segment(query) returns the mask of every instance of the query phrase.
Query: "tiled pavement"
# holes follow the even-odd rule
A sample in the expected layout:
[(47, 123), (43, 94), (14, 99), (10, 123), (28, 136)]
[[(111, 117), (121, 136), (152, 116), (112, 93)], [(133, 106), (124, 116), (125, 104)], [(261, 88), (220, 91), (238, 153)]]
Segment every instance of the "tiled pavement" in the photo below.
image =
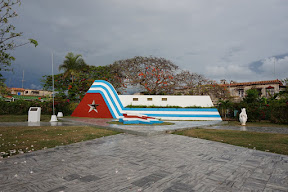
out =
[(0, 191), (10, 192), (15, 191), (73, 191), (77, 192), (84, 191), (162, 191), (169, 192), (192, 191), (288, 191), (288, 156), (273, 154), (195, 138), (175, 135), (165, 134), (148, 137), (138, 136), (127, 134), (121, 134), (112, 136), (36, 152), (20, 155), (6, 159), (2, 159), (0, 163)]
[(88, 141), (20, 155), (0, 160), (0, 191), (6, 192), (21, 191), (73, 191), (77, 192), (86, 191), (148, 191), (155, 192), (159, 191), (170, 192), (201, 191), (288, 191), (288, 156), (248, 149), (211, 141), (177, 135), (165, 134), (154, 135), (149, 137), (129, 134), (124, 133), (117, 135), (96, 139)]

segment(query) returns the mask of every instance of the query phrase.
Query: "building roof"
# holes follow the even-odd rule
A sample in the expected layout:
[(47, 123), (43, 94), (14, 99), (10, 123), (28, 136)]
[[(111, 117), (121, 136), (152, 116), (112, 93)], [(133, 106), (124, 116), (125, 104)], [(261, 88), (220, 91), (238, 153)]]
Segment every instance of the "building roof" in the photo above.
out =
[(275, 80), (260, 81), (250, 82), (237, 83), (225, 84), (221, 84), (221, 86), (231, 86), (229, 87), (244, 86), (259, 85), (275, 84), (280, 84), (278, 85), (283, 86), (282, 82), (279, 80), (277, 79)]
[(24, 91), (26, 89), (20, 88), (10, 88), (11, 90), (18, 91)]

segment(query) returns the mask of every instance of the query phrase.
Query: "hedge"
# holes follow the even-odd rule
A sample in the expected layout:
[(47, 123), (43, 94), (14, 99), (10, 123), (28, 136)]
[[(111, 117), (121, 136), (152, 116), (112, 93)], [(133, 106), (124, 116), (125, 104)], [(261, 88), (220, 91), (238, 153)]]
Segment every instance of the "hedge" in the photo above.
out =
[[(1, 101), (0, 99), (0, 115), (6, 115), (10, 114), (17, 115), (23, 115), (28, 114), (28, 111), (30, 107), (41, 107), (41, 114), (48, 115), (52, 114), (53, 112), (53, 102), (51, 101), (43, 102), (37, 101), (33, 101), (17, 100), (13, 102), (9, 102)], [(62, 100), (55, 100), (54, 105), (55, 103), (55, 111), (56, 115), (60, 111), (67, 115), (71, 115), (74, 110), (78, 104), (76, 103), (72, 103), (68, 100), (64, 99)]]

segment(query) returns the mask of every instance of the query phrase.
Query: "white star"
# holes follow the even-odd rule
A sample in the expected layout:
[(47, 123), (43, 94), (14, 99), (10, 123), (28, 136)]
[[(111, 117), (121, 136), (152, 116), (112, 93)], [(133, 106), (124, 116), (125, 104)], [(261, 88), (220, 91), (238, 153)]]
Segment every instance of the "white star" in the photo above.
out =
[(95, 105), (95, 100), (93, 100), (92, 104), (88, 104), (88, 105), (90, 108), (88, 112), (89, 113), (94, 110), (94, 111), (98, 113), (97, 108), (96, 107), (100, 105), (96, 104)]

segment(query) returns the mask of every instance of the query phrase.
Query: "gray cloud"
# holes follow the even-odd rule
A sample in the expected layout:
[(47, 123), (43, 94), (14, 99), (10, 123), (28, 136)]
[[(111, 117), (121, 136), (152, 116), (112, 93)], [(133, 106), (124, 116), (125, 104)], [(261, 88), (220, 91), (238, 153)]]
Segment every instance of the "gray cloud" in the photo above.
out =
[[(263, 66), (270, 67), (267, 60), (262, 66), (260, 61), (264, 60), (272, 55), (279, 55), (288, 51), (287, 21), (288, 15), (288, 2), (284, 1), (257, 0), (253, 1), (247, 0), (236, 1), (224, 0), (207, 1), (185, 0), (180, 1), (168, 0), (148, 0), (144, 1), (126, 0), (119, 1), (115, 0), (96, 1), (92, 0), (79, 1), (73, 0), (50, 1), (41, 0), (37, 1), (24, 1), (17, 11), (19, 16), (14, 22), (17, 30), (25, 32), (22, 41), (28, 38), (35, 38), (40, 43), (38, 47), (29, 46), (17, 49), (14, 53), (16, 59), (15, 66), (19, 66), (28, 71), (36, 71), (35, 77), (51, 73), (51, 52), (54, 52), (55, 73), (69, 51), (82, 54), (87, 63), (91, 65), (106, 65), (112, 63), (116, 60), (128, 58), (138, 55), (147, 56), (152, 55), (166, 58), (171, 60), (181, 68), (203, 74), (212, 79), (218, 80), (223, 78), (244, 81), (270, 79), (274, 77), (269, 70), (265, 70)], [(288, 71), (285, 60), (280, 61), (279, 69)], [(288, 76), (283, 72), (279, 72), (277, 78), (283, 78)]]

